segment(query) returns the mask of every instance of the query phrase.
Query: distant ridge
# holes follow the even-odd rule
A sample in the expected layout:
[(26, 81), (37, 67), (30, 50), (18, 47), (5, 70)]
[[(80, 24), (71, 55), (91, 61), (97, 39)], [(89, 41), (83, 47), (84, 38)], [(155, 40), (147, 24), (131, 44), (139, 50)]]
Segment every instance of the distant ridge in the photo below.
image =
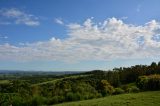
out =
[(0, 70), (0, 74), (30, 74), (35, 75), (33, 74), (38, 75), (36, 74), (41, 75), (60, 75), (71, 74), (75, 74), (84, 73), (81, 71), (33, 71), (29, 70), (31, 71), (17, 70)]

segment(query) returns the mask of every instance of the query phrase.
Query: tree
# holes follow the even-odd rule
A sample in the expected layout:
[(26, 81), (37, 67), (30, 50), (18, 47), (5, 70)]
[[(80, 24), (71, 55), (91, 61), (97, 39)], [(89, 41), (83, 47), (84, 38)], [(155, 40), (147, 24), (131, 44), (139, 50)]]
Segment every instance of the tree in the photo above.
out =
[(151, 64), (151, 68), (152, 66), (153, 68), (157, 66), (156, 62), (152, 62)]
[(158, 63), (158, 66), (160, 66), (160, 60)]
[(107, 80), (101, 80), (99, 85), (98, 88), (102, 95), (102, 96), (111, 95), (114, 91), (114, 90), (113, 86), (110, 85), (110, 82), (109, 84)]

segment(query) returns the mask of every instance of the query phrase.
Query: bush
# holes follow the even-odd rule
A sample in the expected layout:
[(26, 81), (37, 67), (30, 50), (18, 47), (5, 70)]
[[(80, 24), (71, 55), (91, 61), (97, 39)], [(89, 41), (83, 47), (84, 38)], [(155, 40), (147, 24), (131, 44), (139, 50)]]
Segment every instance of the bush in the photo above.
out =
[(137, 85), (140, 89), (145, 90), (160, 90), (160, 75), (151, 75), (147, 76), (140, 76), (137, 81)]
[(128, 89), (131, 88), (127, 85), (121, 85), (123, 86), (119, 86), (125, 91), (123, 92), (128, 92)]
[(0, 92), (0, 106), (10, 106), (12, 103), (11, 98), (12, 100), (12, 96), (8, 94), (1, 94)]
[(67, 92), (66, 99), (68, 101), (76, 101), (81, 99), (81, 95), (79, 93), (75, 93), (69, 92), (68, 94)]
[(31, 105), (33, 106), (37, 106), (45, 104), (47, 100), (45, 100), (47, 99), (41, 96), (35, 96), (32, 98)]
[(146, 76), (140, 76), (137, 81), (136, 83), (139, 88), (143, 90), (147, 90), (148, 89), (147, 85), (148, 87), (148, 77)]
[(113, 94), (122, 94), (126, 92), (121, 88), (115, 88), (115, 90)]
[(18, 96), (14, 96), (16, 97), (13, 97), (12, 101), (12, 105), (15, 106), (21, 106), (25, 104), (26, 103), (24, 103), (22, 98)]
[(48, 99), (47, 104), (48, 105), (50, 105), (58, 103), (59, 99), (58, 101), (58, 96), (54, 96), (54, 97)]
[(110, 95), (114, 93), (114, 87), (110, 85), (110, 83), (106, 80), (101, 80), (100, 85), (99, 83), (98, 89), (102, 95), (103, 96), (105, 96)]
[(137, 86), (133, 86), (129, 88), (128, 91), (130, 93), (138, 93), (140, 91), (139, 88), (135, 87)]

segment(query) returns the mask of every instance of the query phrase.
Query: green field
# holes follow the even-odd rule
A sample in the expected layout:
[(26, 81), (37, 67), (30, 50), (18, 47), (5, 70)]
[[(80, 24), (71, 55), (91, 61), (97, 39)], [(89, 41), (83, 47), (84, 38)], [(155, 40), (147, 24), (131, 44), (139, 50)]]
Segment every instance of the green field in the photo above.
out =
[(73, 75), (71, 76), (66, 77), (62, 78), (58, 78), (50, 81), (41, 82), (41, 83), (32, 84), (32, 86), (41, 85), (42, 85), (50, 83), (54, 83), (58, 81), (59, 81), (70, 78), (75, 78), (75, 79), (79, 77), (80, 78), (81, 77), (85, 77), (90, 75)]
[(160, 106), (160, 91), (151, 91), (149, 92), (133, 93), (128, 94), (124, 94), (112, 96), (96, 99), (80, 101), (76, 102), (65, 103), (56, 105), (53, 106)]
[(9, 80), (0, 80), (0, 84), (8, 84), (9, 82)]

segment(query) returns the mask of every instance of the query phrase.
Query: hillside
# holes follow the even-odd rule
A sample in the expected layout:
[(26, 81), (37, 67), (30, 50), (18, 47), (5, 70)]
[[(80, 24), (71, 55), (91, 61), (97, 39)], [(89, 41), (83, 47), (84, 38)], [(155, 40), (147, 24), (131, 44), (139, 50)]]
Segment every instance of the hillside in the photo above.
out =
[[(145, 104), (150, 105), (156, 105), (160, 99), (160, 95), (159, 95), (160, 91), (160, 62), (158, 64), (152, 61), (151, 65), (137, 65), (129, 67), (124, 67), (116, 68), (111, 71), (95, 70), (88, 72), (76, 74), (54, 75), (48, 75), (48, 72), (41, 74), (37, 73), (37, 74), (33, 73), (13, 74), (12, 73), (8, 74), (0, 74), (0, 106), (10, 106), (8, 105), (17, 106), (34, 106), (49, 105), (53, 105), (62, 103), (62, 105), (66, 106), (67, 101), (69, 106), (82, 106), (104, 106), (118, 106), (118, 105), (122, 106), (126, 105), (133, 106), (144, 106)], [(159, 91), (157, 92), (145, 92), (147, 91)], [(101, 99), (95, 99), (99, 97)], [(90, 100), (88, 101), (82, 101), (84, 100)], [(76, 102), (80, 100), (82, 102)], [(72, 102), (71, 105), (69, 102)], [(141, 92), (143, 93), (136, 93)]]
[(152, 91), (150, 92), (145, 92), (137, 93), (123, 94), (119, 95), (111, 96), (106, 97), (97, 99), (87, 100), (75, 102), (66, 103), (55, 105), (52, 106), (160, 106), (160, 91)]

